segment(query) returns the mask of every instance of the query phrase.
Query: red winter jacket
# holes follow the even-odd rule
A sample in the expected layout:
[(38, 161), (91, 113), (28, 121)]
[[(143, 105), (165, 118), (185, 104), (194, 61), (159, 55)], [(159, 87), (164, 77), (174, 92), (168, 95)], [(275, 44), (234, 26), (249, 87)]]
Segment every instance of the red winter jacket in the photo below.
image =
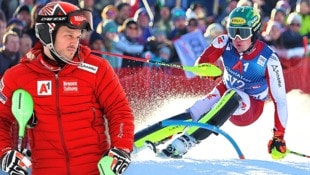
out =
[(28, 129), (28, 133), (32, 154), (32, 175), (95, 175), (99, 174), (97, 167), (98, 162), (110, 147), (115, 147), (130, 150), (132, 150), (134, 129), (134, 120), (132, 112), (125, 94), (116, 75), (107, 61), (90, 53), (89, 47), (80, 46), (80, 58), (84, 58), (84, 63), (79, 66), (67, 65), (57, 73), (49, 70), (43, 63), (42, 52), (42, 47), (39, 43), (22, 59), (21, 63), (6, 71), (0, 84), (0, 149), (2, 154), (8, 150), (15, 147), (12, 142), (10, 127), (14, 120), (11, 110), (11, 97), (14, 90), (21, 88), (27, 90), (32, 95), (34, 102), (34, 110), (38, 123), (33, 129)]

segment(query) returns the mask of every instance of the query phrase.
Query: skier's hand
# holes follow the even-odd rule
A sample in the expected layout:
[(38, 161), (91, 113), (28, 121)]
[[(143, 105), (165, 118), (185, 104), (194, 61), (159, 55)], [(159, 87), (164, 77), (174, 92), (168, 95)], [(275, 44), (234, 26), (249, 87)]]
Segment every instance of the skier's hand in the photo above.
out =
[(2, 170), (10, 175), (27, 175), (27, 168), (30, 168), (31, 166), (31, 162), (29, 159), (29, 158), (31, 155), (30, 151), (26, 149), (24, 149), (23, 148), (22, 153), (15, 150), (10, 150), (6, 152), (3, 156), (1, 160), (1, 168)]
[(274, 131), (274, 133), (273, 138), (269, 141), (268, 146), (268, 151), (272, 158), (276, 160), (283, 159), (287, 154), (286, 144), (284, 138), (284, 132), (278, 131)]
[(26, 126), (28, 127), (26, 128), (33, 128), (37, 125), (38, 121), (36, 116), (34, 111)]
[(108, 153), (99, 161), (98, 166), (99, 170), (101, 175), (122, 175), (124, 172), (128, 167), (131, 161), (129, 153), (123, 150), (116, 148), (111, 148)]

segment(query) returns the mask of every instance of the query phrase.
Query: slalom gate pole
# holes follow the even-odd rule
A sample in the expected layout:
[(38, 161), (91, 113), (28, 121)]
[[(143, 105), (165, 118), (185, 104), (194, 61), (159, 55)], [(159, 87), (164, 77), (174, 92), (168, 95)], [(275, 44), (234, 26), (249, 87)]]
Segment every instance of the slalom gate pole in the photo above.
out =
[(170, 120), (165, 120), (167, 121), (163, 121), (162, 124), (163, 126), (172, 125), (180, 125), (192, 127), (194, 126), (209, 130), (222, 135), (232, 144), (237, 153), (239, 157), (239, 159), (245, 159), (244, 155), (239, 147), (232, 137), (227, 133), (219, 128), (213, 125), (211, 125), (207, 123), (203, 123), (188, 121)]
[(104, 55), (118, 57), (130, 60), (141, 62), (154, 64), (162, 66), (180, 69), (194, 73), (195, 75), (204, 76), (214, 77), (221, 76), (222, 74), (222, 70), (218, 67), (212, 64), (208, 63), (198, 64), (200, 65), (194, 66), (190, 66), (175, 64), (160, 62), (154, 61), (147, 58), (136, 57), (125, 55), (112, 53), (110, 52), (106, 52), (94, 50), (91, 51), (91, 52)]
[(310, 158), (310, 156), (308, 155), (307, 155), (297, 152), (290, 150), (288, 150), (288, 153), (296, 155), (301, 157)]

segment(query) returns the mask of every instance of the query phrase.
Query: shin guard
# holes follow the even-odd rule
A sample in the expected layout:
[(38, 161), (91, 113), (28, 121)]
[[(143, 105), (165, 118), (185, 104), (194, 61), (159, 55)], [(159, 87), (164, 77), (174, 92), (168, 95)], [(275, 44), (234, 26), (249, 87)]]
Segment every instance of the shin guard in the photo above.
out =
[[(242, 99), (241, 98), (235, 90), (231, 89), (225, 92), (225, 93), (214, 107), (208, 112), (199, 119), (198, 122), (205, 123), (219, 127), (223, 125), (238, 108), (240, 103)], [(204, 139), (208, 137), (213, 132), (205, 129), (194, 127), (192, 127), (186, 132), (190, 135), (199, 141)]]

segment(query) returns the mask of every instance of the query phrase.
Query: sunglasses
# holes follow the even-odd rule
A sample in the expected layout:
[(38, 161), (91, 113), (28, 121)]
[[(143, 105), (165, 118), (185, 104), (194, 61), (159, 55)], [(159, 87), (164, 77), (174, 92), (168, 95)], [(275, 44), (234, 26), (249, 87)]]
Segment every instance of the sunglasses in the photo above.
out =
[(237, 36), (242, 40), (246, 40), (250, 38), (251, 36), (252, 38), (252, 29), (247, 27), (228, 27), (228, 35), (231, 39), (235, 40)]
[(134, 26), (128, 26), (128, 29), (135, 30), (139, 29), (138, 28)]
[(111, 16), (116, 14), (117, 13), (113, 10), (109, 10), (105, 13), (109, 16)]
[(292, 23), (289, 25), (294, 26), (298, 26), (299, 28), (300, 24), (301, 23)]
[(91, 11), (86, 9), (81, 9), (83, 10), (78, 10), (71, 12), (66, 15), (62, 15), (46, 16), (38, 15), (37, 20), (38, 23), (62, 23), (66, 24), (69, 28), (75, 29), (79, 29), (83, 30), (84, 29), (88, 30), (92, 30), (93, 22), (92, 17), (92, 13)]

